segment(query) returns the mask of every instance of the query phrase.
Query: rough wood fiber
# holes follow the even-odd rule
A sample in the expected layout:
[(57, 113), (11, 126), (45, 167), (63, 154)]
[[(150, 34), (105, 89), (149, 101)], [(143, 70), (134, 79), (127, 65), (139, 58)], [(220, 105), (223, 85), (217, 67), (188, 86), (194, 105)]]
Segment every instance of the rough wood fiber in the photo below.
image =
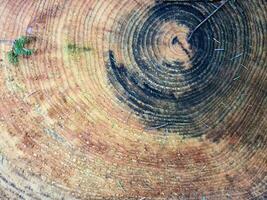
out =
[[(267, 122), (266, 113), (267, 109), (266, 2), (262, 0), (231, 0), (219, 10), (188, 39), (190, 32), (222, 3), (140, 0), (0, 0), (0, 169), (0, 199), (203, 199), (266, 199), (267, 169)], [(35, 36), (36, 40), (27, 47), (36, 50), (32, 56), (19, 58), (18, 65), (9, 64), (6, 54), (12, 47), (12, 41), (24, 35)]]

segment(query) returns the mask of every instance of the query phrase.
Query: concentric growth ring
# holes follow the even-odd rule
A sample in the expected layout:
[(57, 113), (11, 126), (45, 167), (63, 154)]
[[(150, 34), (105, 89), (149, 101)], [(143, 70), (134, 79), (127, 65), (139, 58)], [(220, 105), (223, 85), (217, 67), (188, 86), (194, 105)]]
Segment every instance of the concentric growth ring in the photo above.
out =
[[(134, 110), (148, 128), (165, 130), (189, 137), (201, 135), (211, 128), (216, 127), (218, 123), (222, 123), (228, 115), (240, 106), (233, 105), (246, 88), (246, 84), (242, 88), (232, 82), (236, 77), (242, 74), (244, 56), (251, 53), (250, 46), (252, 41), (245, 39), (253, 36), (246, 22), (247, 18), (246, 13), (241, 12), (230, 5), (226, 6), (211, 18), (193, 34), (189, 42), (189, 33), (217, 7), (213, 4), (208, 4), (181, 2), (162, 2), (142, 10), (134, 11), (123, 19), (130, 22), (119, 27), (121, 34), (117, 36), (116, 42), (121, 43), (119, 52), (124, 60), (117, 61), (116, 53), (110, 48), (108, 64), (109, 68), (109, 79), (117, 91), (118, 98)], [(222, 109), (219, 104), (223, 98), (232, 98), (227, 107)], [(239, 58), (234, 58), (239, 54)]]
[[(180, 0), (173, 1), (155, 0), (0, 0), (0, 51), (0, 199), (72, 199), (77, 200), (100, 199), (184, 199), (245, 200), (265, 198), (267, 189), (267, 133), (267, 79), (266, 30), (267, 8), (263, 0), (224, 0), (220, 1)], [(25, 47), (35, 50), (31, 56), (20, 56), (17, 65), (10, 63), (6, 55), (13, 47), (12, 41), (23, 36), (36, 38)]]

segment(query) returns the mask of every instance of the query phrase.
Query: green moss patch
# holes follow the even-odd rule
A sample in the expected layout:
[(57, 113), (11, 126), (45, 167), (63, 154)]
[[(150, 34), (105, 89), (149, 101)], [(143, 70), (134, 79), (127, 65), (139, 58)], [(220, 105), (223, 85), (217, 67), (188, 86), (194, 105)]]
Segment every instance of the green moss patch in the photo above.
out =
[(29, 44), (34, 38), (32, 37), (22, 36), (14, 41), (12, 48), (12, 50), (7, 53), (8, 59), (8, 61), (12, 64), (18, 64), (19, 62), (19, 56), (31, 56), (33, 54), (34, 50), (25, 48), (25, 45)]

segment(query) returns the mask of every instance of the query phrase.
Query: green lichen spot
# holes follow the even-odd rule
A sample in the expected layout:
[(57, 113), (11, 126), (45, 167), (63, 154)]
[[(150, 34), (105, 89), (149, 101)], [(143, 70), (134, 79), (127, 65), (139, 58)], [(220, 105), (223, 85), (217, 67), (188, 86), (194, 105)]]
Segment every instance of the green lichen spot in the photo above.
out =
[(75, 44), (69, 44), (68, 43), (67, 48), (70, 53), (75, 53), (86, 52), (91, 51), (91, 48), (89, 47), (80, 47)]

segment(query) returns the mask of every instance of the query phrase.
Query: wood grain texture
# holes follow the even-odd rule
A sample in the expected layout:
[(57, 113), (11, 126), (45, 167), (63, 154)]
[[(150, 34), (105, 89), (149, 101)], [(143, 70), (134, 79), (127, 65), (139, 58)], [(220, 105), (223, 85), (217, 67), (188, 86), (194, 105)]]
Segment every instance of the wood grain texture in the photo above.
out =
[[(264, 0), (230, 1), (193, 34), (191, 40), (186, 40), (190, 33), (202, 20), (218, 7), (220, 3), (142, 0), (0, 0), (0, 199), (219, 199), (265, 199), (267, 188), (267, 114), (267, 87), (266, 29), (267, 8)], [(9, 64), (6, 54), (12, 47), (12, 41), (23, 35), (35, 36), (37, 40), (29, 44), (28, 48), (37, 50), (32, 56), (19, 58), (19, 65)]]

